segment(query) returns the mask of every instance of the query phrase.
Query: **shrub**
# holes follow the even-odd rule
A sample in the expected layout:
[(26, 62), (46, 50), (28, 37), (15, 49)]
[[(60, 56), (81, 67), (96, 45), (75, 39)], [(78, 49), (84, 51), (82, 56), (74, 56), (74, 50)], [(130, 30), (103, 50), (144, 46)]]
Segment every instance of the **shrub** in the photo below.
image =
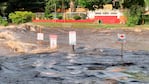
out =
[(33, 12), (23, 11), (17, 11), (13, 13), (10, 13), (9, 15), (9, 19), (11, 19), (12, 23), (16, 23), (16, 24), (28, 22), (32, 21), (32, 18), (35, 17), (35, 14), (31, 13)]
[(8, 25), (8, 21), (4, 19), (0, 16), (0, 25), (7, 26)]
[(80, 20), (82, 18), (80, 16), (76, 15), (73, 17), (75, 20)]
[(61, 15), (57, 15), (58, 20), (59, 19), (63, 19), (63, 16)]
[(127, 24), (126, 22), (127, 26), (135, 26), (137, 23), (137, 19), (139, 18), (132, 16), (131, 15), (128, 19)]
[(49, 14), (45, 16), (46, 18), (53, 19), (54, 17), (54, 15), (53, 14)]

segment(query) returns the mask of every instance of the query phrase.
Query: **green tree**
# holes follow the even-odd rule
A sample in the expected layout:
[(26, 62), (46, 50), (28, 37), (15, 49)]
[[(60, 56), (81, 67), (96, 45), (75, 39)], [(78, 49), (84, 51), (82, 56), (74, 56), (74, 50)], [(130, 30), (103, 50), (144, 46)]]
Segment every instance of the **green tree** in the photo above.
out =
[(5, 13), (6, 17), (9, 13), (16, 11), (21, 11), (19, 10), (24, 11), (34, 11), (32, 12), (37, 11), (44, 11), (44, 6), (45, 6), (44, 2), (45, 4), (44, 0), (1, 0), (0, 3), (0, 14), (4, 16)]
[(142, 16), (144, 12), (145, 7), (145, 3), (144, 0), (143, 1), (137, 0), (124, 0), (124, 5), (123, 5), (125, 9), (126, 7), (128, 11), (126, 11), (127, 21), (127, 25), (129, 26), (133, 26), (139, 24), (139, 25), (142, 24), (143, 18), (143, 16)]
[(102, 8), (104, 4), (112, 3), (112, 0), (79, 0), (78, 2), (81, 7), (83, 7), (87, 8), (91, 10), (95, 10), (95, 6), (97, 8)]
[(46, 17), (50, 17), (50, 14), (53, 10), (54, 12), (54, 3), (56, 6), (56, 4), (55, 0), (46, 0), (45, 3), (46, 1), (45, 11), (45, 15)]
[(124, 0), (123, 6), (125, 7), (123, 8), (130, 8), (134, 5), (138, 5), (142, 7), (146, 6), (145, 5), (145, 4), (144, 0)]

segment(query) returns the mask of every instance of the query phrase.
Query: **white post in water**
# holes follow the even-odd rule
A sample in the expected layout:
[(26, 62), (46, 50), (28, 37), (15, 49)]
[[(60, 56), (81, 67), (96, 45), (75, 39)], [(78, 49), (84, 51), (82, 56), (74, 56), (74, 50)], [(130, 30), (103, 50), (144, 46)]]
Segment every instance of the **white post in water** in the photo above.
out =
[(57, 35), (49, 35), (50, 43), (50, 48), (52, 49), (56, 49), (57, 47)]
[(39, 45), (41, 45), (43, 40), (44, 40), (44, 34), (42, 33), (37, 33), (37, 38)]
[(124, 44), (126, 41), (126, 35), (124, 34), (117, 34), (118, 36), (118, 40), (121, 44), (121, 57), (123, 60), (124, 52)]
[(69, 43), (72, 47), (72, 51), (75, 52), (76, 39), (76, 31), (69, 31)]

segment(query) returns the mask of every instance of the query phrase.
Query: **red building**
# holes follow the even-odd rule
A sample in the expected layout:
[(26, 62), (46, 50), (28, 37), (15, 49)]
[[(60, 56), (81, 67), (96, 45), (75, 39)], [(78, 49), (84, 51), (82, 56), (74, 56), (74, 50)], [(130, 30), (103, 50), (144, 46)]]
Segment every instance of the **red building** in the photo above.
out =
[(107, 10), (109, 11), (101, 10), (96, 10), (95, 13), (94, 19), (99, 21), (105, 24), (117, 24), (122, 23), (121, 18), (123, 15), (120, 11), (116, 10)]

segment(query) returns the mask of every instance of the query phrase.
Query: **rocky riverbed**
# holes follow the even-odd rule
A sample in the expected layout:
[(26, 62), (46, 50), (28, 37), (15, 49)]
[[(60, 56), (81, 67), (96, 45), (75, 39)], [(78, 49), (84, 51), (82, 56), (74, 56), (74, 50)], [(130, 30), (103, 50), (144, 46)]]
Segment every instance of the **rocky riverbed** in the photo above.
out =
[[(38, 26), (31, 24), (27, 24), (33, 27), (30, 29), (26, 28), (26, 26), (13, 26), (5, 28), (1, 28), (0, 39), (1, 37), (0, 44), (1, 44), (0, 49), (1, 54), (0, 57), (0, 84), (149, 84), (149, 37), (148, 39), (149, 31), (147, 30), (139, 29), (139, 32), (132, 29), (91, 29), (85, 28), (87, 29), (79, 28), (81, 29), (65, 28), (46, 28), (42, 27), (42, 31), (45, 35), (44, 41), (40, 45), (36, 39), (37, 30)], [(77, 44), (75, 47), (75, 54), (72, 50), (68, 43), (68, 32), (72, 30), (77, 31)], [(123, 58), (119, 55), (121, 54), (120, 47), (120, 43), (117, 42), (117, 33), (122, 33), (126, 34), (127, 38), (126, 42), (124, 45), (124, 54)], [(49, 49), (49, 34), (54, 34), (58, 35), (58, 49), (53, 51)]]

